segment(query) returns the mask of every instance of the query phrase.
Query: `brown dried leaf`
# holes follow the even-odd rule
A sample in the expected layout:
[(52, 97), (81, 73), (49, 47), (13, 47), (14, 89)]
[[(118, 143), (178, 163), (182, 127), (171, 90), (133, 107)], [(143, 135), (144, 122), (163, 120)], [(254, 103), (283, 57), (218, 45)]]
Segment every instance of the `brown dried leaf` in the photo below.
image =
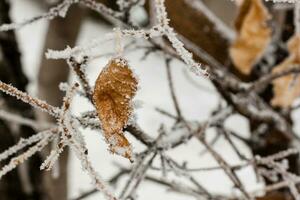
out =
[(133, 73), (129, 67), (127, 61), (121, 58), (115, 58), (110, 61), (97, 78), (93, 95), (93, 100), (97, 110), (98, 116), (101, 122), (104, 136), (106, 141), (109, 145), (111, 152), (120, 155), (129, 159), (131, 159), (132, 151), (131, 145), (124, 135), (123, 129), (127, 124), (133, 110), (132, 105), (132, 99), (136, 93), (137, 87), (138, 82)]
[(241, 74), (245, 75), (249, 75), (254, 65), (262, 55), (271, 39), (271, 30), (266, 23), (270, 16), (262, 1), (263, 0), (244, 0), (242, 5), (240, 8), (240, 12), (236, 22), (236, 26), (238, 33), (237, 39), (232, 45), (230, 49), (230, 56), (236, 68)]
[[(271, 102), (272, 105), (275, 106), (286, 108), (290, 107), (295, 99), (300, 96), (300, 80), (299, 76), (294, 74), (289, 74), (291, 75), (284, 76), (273, 81), (273, 86), (274, 96)], [(288, 69), (300, 64), (300, 35), (295, 35), (290, 39), (288, 43), (289, 55), (284, 61), (274, 68), (272, 72), (275, 73), (279, 73), (284, 70), (288, 70)]]

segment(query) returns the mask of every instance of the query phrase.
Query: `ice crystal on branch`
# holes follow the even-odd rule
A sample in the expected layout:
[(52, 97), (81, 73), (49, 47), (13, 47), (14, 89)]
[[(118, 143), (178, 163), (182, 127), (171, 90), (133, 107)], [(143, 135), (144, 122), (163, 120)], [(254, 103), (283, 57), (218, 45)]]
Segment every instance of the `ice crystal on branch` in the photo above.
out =
[(30, 96), (26, 93), (21, 91), (14, 87), (1, 81), (0, 82), (0, 89), (1, 91), (6, 93), (7, 94), (15, 97), (18, 99), (19, 99), (25, 103), (27, 103), (33, 106), (34, 107), (39, 109), (50, 114), (51, 115), (56, 117), (57, 116), (59, 112), (59, 108), (52, 106), (41, 100)]
[(42, 140), (44, 138), (49, 138), (54, 132), (48, 130), (36, 134), (30, 137), (25, 139), (23, 138), (21, 138), (17, 144), (11, 147), (0, 154), (0, 161), (4, 160), (26, 147), (31, 145), (37, 142)]
[(38, 21), (42, 19), (49, 20), (50, 20), (58, 16), (63, 17), (67, 14), (67, 12), (72, 4), (76, 3), (80, 0), (64, 0), (62, 3), (52, 8), (46, 13), (44, 13), (40, 15), (24, 21), (19, 23), (5, 24), (0, 25), (0, 31), (6, 31), (19, 29), (26, 25), (28, 25)]
[[(257, 194), (248, 190), (236, 171), (251, 166), (258, 169), (258, 176), (269, 175), (277, 182), (272, 185), (265, 186), (262, 191), (267, 192), (283, 188), (287, 188), (295, 199), (299, 199), (297, 186), (300, 182), (300, 177), (288, 171), (290, 167), (286, 160), (292, 155), (298, 154), (298, 150), (294, 149), (283, 150), (275, 154), (264, 157), (247, 157), (240, 152), (230, 137), (233, 137), (248, 145), (254, 141), (242, 137), (224, 126), (226, 119), (233, 114), (240, 113), (260, 123), (255, 133), (263, 138), (262, 132), (267, 130), (271, 127), (282, 133), (284, 137), (298, 141), (288, 120), (264, 101), (260, 95), (263, 87), (284, 76), (299, 72), (299, 68), (287, 69), (263, 76), (255, 82), (245, 83), (237, 78), (212, 56), (180, 35), (171, 27), (164, 0), (152, 0), (156, 14), (156, 23), (151, 27), (143, 29), (126, 20), (133, 6), (145, 4), (144, 0), (117, 0), (118, 10), (114, 10), (95, 0), (65, 0), (44, 14), (19, 23), (5, 24), (0, 26), (0, 31), (14, 30), (42, 19), (50, 20), (56, 17), (65, 17), (69, 9), (73, 4), (77, 4), (99, 13), (112, 22), (122, 27), (113, 29), (108, 33), (80, 46), (68, 47), (62, 51), (48, 50), (45, 56), (49, 59), (64, 59), (72, 70), (80, 84), (82, 90), (78, 91), (79, 84), (62, 84), (60, 88), (66, 92), (62, 106), (58, 108), (31, 96), (6, 83), (0, 82), (0, 90), (52, 115), (56, 120), (56, 124), (38, 124), (33, 120), (14, 116), (1, 110), (0, 118), (39, 129), (49, 129), (44, 132), (40, 132), (26, 139), (22, 139), (15, 145), (0, 154), (0, 162), (13, 157), (6, 166), (0, 169), (0, 178), (36, 153), (40, 151), (50, 142), (58, 140), (40, 168), (50, 170), (57, 161), (64, 148), (69, 147), (80, 161), (82, 168), (90, 177), (96, 189), (104, 194), (107, 200), (117, 200), (116, 196), (110, 190), (107, 184), (93, 167), (88, 155), (88, 150), (83, 135), (82, 129), (88, 128), (102, 132), (111, 152), (118, 154), (130, 159), (136, 158), (134, 165), (127, 169), (120, 167), (120, 176), (128, 173), (129, 177), (121, 192), (120, 199), (133, 199), (137, 197), (137, 191), (143, 180), (149, 180), (166, 186), (175, 191), (201, 199), (232, 199), (232, 197), (215, 194), (209, 191), (197, 181), (191, 172), (222, 170), (239, 192), (237, 199), (253, 199)], [(122, 56), (123, 47), (117, 48), (113, 55), (117, 54), (101, 72), (96, 82), (94, 92), (85, 71), (89, 60), (93, 59), (92, 50), (102, 48), (105, 42), (115, 41), (118, 45), (125, 37), (134, 40), (139, 38), (149, 41), (147, 48), (154, 51), (162, 51), (166, 57), (167, 68), (170, 59), (177, 59), (182, 61), (196, 74), (207, 74), (207, 68), (193, 59), (193, 53), (211, 65), (212, 81), (223, 96), (227, 104), (222, 102), (205, 121), (189, 121), (183, 113), (177, 100), (172, 77), (171, 68), (168, 68), (168, 79), (176, 114), (160, 109), (155, 110), (174, 121), (174, 126), (168, 129), (163, 126), (159, 129), (157, 138), (145, 132), (135, 123), (128, 123), (133, 112), (133, 98), (136, 92), (138, 81), (129, 67), (127, 62)], [(211, 12), (207, 8), (201, 1), (191, 0), (182, 0), (188, 3), (210, 20), (214, 27), (226, 41), (247, 44), (242, 47), (246, 52), (254, 46), (259, 47), (254, 56), (248, 52), (243, 55), (250, 55), (251, 64), (247, 65), (246, 73), (248, 73), (261, 55), (270, 39), (270, 29), (265, 27), (265, 22), (269, 19), (267, 9), (264, 5), (262, 0), (253, 0), (254, 5), (246, 14), (244, 24), (251, 24), (258, 32), (263, 32), (262, 37), (258, 38), (261, 34), (254, 34), (248, 29), (240, 30), (237, 39), (234, 33)], [(202, 148), (209, 153), (218, 165), (211, 167), (189, 168), (188, 163), (180, 163), (166, 152), (183, 144), (189, 144), (190, 138), (197, 138)], [(223, 154), (216, 151), (212, 143), (204, 136), (209, 128), (217, 131), (216, 142), (221, 134), (225, 140), (242, 160), (240, 164), (232, 165), (223, 158)], [(82, 113), (77, 116), (71, 113), (72, 101), (77, 94), (95, 106), (96, 110)], [(125, 132), (130, 134), (145, 147), (143, 151), (133, 156), (131, 144), (125, 136)], [(272, 0), (276, 3), (295, 3), (295, 32), (299, 34), (299, 5), (297, 1)], [(151, 176), (150, 170), (161, 170), (162, 177)], [(169, 178), (170, 173), (185, 180), (180, 182), (174, 179)], [(298, 89), (293, 92), (293, 99), (300, 95)], [(251, 35), (250, 39), (244, 38), (242, 31), (247, 35)], [(161, 165), (157, 167), (157, 156)], [(241, 49), (236, 49), (240, 53)]]
[[(164, 3), (164, 0), (155, 0), (155, 5), (157, 16), (157, 25), (154, 25), (151, 29), (147, 30), (139, 29), (138, 30), (134, 29), (121, 30), (122, 36), (125, 37), (142, 38), (146, 39), (153, 38), (161, 36), (165, 36), (167, 37), (178, 54), (182, 59), (190, 68), (192, 71), (198, 75), (208, 75), (208, 73), (205, 66), (195, 61), (191, 52), (190, 52), (185, 48), (183, 43), (179, 40), (173, 28), (169, 26), (169, 21)], [(47, 55), (46, 53), (47, 58), (60, 59), (65, 59), (69, 58), (75, 54), (79, 54), (86, 50), (97, 47), (98, 45), (102, 44), (103, 38), (102, 36), (98, 41), (96, 40), (88, 45), (75, 47), (70, 49), (69, 47), (62, 51), (58, 51), (48, 50)], [(100, 5), (101, 9), (104, 5), (103, 5), (92, 0), (82, 0), (82, 4), (93, 9), (101, 14), (103, 10), (98, 8)], [(113, 32), (105, 35), (106, 40), (113, 40), (114, 36)], [(119, 20), (119, 16), (111, 15), (115, 17), (115, 19)]]
[[(1, 168), (0, 173), (0, 178), (15, 168), (20, 164), (24, 163), (23, 162), (31, 157), (38, 152), (40, 152), (51, 140), (53, 136), (53, 134), (49, 134), (44, 136), (38, 143), (31, 147), (26, 151), (20, 155), (15, 157), (11, 159), (9, 163)], [(20, 148), (22, 145), (22, 143), (20, 143)], [(16, 150), (18, 147), (19, 146), (16, 146)]]

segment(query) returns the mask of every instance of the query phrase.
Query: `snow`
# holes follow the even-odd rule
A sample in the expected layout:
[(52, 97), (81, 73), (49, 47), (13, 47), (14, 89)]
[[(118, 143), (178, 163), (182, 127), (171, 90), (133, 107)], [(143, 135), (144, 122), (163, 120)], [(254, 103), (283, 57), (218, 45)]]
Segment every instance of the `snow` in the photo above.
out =
[[(172, 121), (158, 113), (154, 108), (162, 108), (170, 112), (175, 113), (166, 77), (166, 71), (162, 55), (158, 53), (150, 54), (146, 60), (141, 60), (144, 54), (143, 50), (137, 50), (132, 52), (124, 52), (125, 57), (140, 79), (139, 90), (134, 100), (143, 103), (141, 107), (135, 110), (137, 124), (151, 136), (156, 136), (161, 123), (166, 124), (167, 130), (171, 131)], [(184, 116), (189, 120), (204, 121), (219, 102), (219, 96), (213, 92), (208, 92), (197, 87), (188, 80), (183, 72), (186, 66), (174, 60), (171, 66), (176, 94)], [(31, 82), (28, 89), (32, 95), (36, 94), (37, 74), (41, 56), (45, 56), (42, 52), (48, 21), (41, 21), (32, 25), (27, 26), (17, 31), (17, 35), (20, 45), (24, 69)], [(91, 163), (104, 180), (108, 180), (119, 169), (111, 163), (118, 163), (123, 166), (130, 166), (129, 160), (111, 154), (106, 150), (107, 146), (100, 133), (87, 129), (83, 131), (88, 150)], [(167, 153), (170, 156), (176, 157), (179, 163), (189, 161), (189, 167), (202, 167), (214, 166), (218, 165), (208, 153), (200, 157), (200, 153), (203, 149), (198, 141), (193, 140), (187, 145), (183, 145)], [(69, 167), (69, 197), (75, 197), (85, 191), (93, 189), (90, 179), (83, 171), (79, 160), (75, 158), (75, 154), (71, 152)], [(232, 189), (232, 184), (221, 170), (206, 173), (200, 172), (195, 173), (199, 182), (205, 186), (208, 190), (226, 194), (235, 193)], [(193, 198), (183, 195), (166, 191), (166, 189), (145, 181), (139, 189), (138, 194), (142, 200), (151, 200), (155, 197), (159, 199), (188, 200)], [(84, 23), (77, 43), (80, 47), (92, 38), (98, 38), (112, 31), (111, 27), (98, 21), (96, 22), (87, 19)], [(12, 13), (14, 21), (20, 21), (44, 12), (31, 1), (12, 0), (13, 6)], [(86, 70), (90, 81), (93, 85), (99, 73), (111, 57), (101, 56), (90, 61)], [(240, 161), (228, 144), (222, 138), (213, 147), (231, 164), (236, 164)], [(239, 116), (231, 116), (225, 124), (233, 130), (244, 134), (243, 136), (249, 135), (247, 120)], [(105, 38), (100, 41), (96, 39), (97, 45), (88, 48), (88, 52), (94, 55), (102, 55), (114, 51), (114, 44)], [(249, 190), (254, 190), (261, 186), (256, 183), (253, 170), (248, 167), (238, 173)], [(77, 114), (93, 109), (92, 105), (78, 96), (73, 101), (73, 113)], [(186, 72), (197, 84), (212, 88), (208, 80), (200, 76), (197, 76), (190, 72)], [(137, 152), (144, 148), (129, 135), (128, 140), (132, 141), (133, 151)], [(235, 141), (245, 154), (250, 156), (249, 150), (241, 143)], [(97, 193), (86, 199), (94, 200), (103, 198), (103, 194)], [(47, 55), (53, 58), (63, 55), (53, 52)], [(121, 179), (117, 186), (123, 185), (128, 177)], [(213, 138), (215, 132), (211, 130), (208, 133), (208, 138)], [(72, 52), (67, 48), (63, 56), (67, 57)], [(181, 44), (174, 41), (181, 52)], [(75, 77), (70, 77), (71, 81)]]

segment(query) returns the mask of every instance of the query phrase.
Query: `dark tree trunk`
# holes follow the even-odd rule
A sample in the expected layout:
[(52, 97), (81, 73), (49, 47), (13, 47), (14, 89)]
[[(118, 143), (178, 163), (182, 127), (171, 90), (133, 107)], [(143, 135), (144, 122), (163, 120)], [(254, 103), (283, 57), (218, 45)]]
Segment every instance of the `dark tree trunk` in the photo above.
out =
[[(43, 53), (38, 76), (38, 94), (40, 98), (46, 100), (50, 104), (56, 106), (61, 106), (62, 99), (65, 93), (59, 90), (59, 83), (68, 81), (69, 68), (65, 60), (49, 60), (45, 58), (44, 53), (47, 49), (52, 49), (61, 50), (69, 46), (75, 46), (77, 38), (80, 31), (81, 23), (85, 13), (83, 9), (76, 5), (75, 5), (70, 8), (66, 17), (64, 18), (56, 18), (50, 21), (47, 34)], [(67, 188), (67, 181), (68, 173), (67, 169), (68, 165), (68, 151), (66, 148), (59, 159), (59, 177), (54, 177), (48, 172), (44, 172), (43, 184), (47, 191), (47, 197), (51, 200), (66, 200), (68, 191)], [(56, 121), (52, 118), (46, 113), (38, 112), (37, 115), (38, 120), (43, 121)], [(46, 152), (45, 156), (49, 155), (50, 149), (49, 147)]]
[[(38, 166), (41, 164), (41, 157), (37, 154), (24, 164), (27, 167), (23, 167), (21, 171), (20, 168), (9, 173), (0, 180), (0, 194), (1, 200), (21, 200), (19, 199), (29, 200), (42, 199), (44, 192), (40, 184), (41, 180), (41, 173)], [(0, 80), (11, 84), (23, 91), (25, 91), (28, 81), (22, 70), (20, 55), (15, 35), (13, 31), (6, 32), (0, 32)], [(20, 137), (27, 137), (36, 133), (32, 128), (24, 126), (13, 127), (11, 123), (0, 120), (0, 144), (1, 152), (16, 143)], [(27, 104), (25, 104), (8, 95), (1, 94), (1, 99), (3, 102), (2, 109), (6, 109), (28, 118), (33, 118), (33, 109)], [(4, 0), (0, 0), (0, 24), (7, 23), (12, 23), (9, 14), (10, 6), (8, 1)], [(2, 167), (5, 163), (1, 163)]]

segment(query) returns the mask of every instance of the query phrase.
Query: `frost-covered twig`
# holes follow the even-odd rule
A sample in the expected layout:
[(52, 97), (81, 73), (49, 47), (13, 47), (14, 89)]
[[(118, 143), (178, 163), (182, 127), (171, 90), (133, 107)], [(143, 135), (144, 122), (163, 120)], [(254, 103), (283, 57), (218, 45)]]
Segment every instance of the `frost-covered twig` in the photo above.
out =
[[(67, 144), (74, 150), (77, 156), (81, 162), (83, 167), (88, 173), (98, 189), (105, 194), (106, 198), (110, 200), (117, 200), (108, 189), (96, 171), (95, 171), (87, 157), (87, 149), (82, 145), (83, 143), (78, 141), (76, 135), (70, 133), (77, 130), (74, 129), (72, 119), (69, 113), (70, 106), (72, 97), (75, 93), (74, 92), (79, 85), (75, 84), (69, 91), (64, 99), (64, 103), (61, 109), (52, 106), (38, 99), (34, 98), (23, 92), (22, 92), (10, 85), (0, 82), (0, 90), (23, 101), (33, 106), (41, 109), (58, 118), (58, 124), (60, 129), (59, 132), (62, 133), (62, 137), (63, 145)], [(0, 177), (1, 177), (13, 169), (18, 165), (45, 147), (52, 138), (52, 135), (46, 135), (42, 140), (32, 147), (27, 151), (21, 155), (11, 160), (11, 161), (8, 165), (4, 166), (0, 172)], [(46, 161), (47, 164), (42, 165), (42, 169), (48, 166), (53, 166), (53, 164), (58, 157), (59, 153), (61, 153), (61, 148), (59, 150), (51, 154)], [(19, 149), (24, 146), (23, 142), (15, 148)], [(9, 152), (3, 155), (9, 154), (13, 151), (11, 149)]]
[(211, 154), (218, 163), (222, 168), (227, 175), (232, 181), (234, 184), (236, 188), (238, 188), (245, 197), (247, 199), (252, 199), (252, 198), (248, 192), (246, 190), (238, 177), (227, 162), (224, 160), (222, 156), (221, 156), (206, 142), (204, 137), (199, 135), (197, 136), (201, 142)]
[(80, 63), (78, 63), (72, 56), (69, 60), (68, 58), (68, 64), (73, 71), (74, 71), (77, 76), (86, 95), (91, 101), (92, 97), (92, 90), (85, 72), (86, 65), (88, 61), (87, 62), (88, 57), (84, 57), (83, 61)]
[(106, 17), (107, 18), (111, 19), (115, 18), (119, 19), (123, 17), (123, 13), (121, 12), (116, 11), (111, 9), (107, 7), (103, 4), (94, 0), (79, 0), (80, 3), (86, 7), (90, 8), (90, 9), (95, 11), (99, 13), (101, 13), (101, 15)]
[(22, 100), (25, 103), (27, 103), (34, 107), (46, 112), (55, 117), (57, 117), (59, 112), (59, 108), (52, 106), (41, 100), (37, 98), (32, 97), (26, 93), (21, 91), (14, 87), (1, 81), (0, 82), (0, 90), (6, 93), (7, 94), (17, 98), (18, 99)]
[[(146, 31), (127, 22), (125, 15), (130, 7), (128, 3), (135, 3), (139, 0), (118, 0), (120, 11), (113, 10), (94, 0), (69, 0), (62, 3), (70, 2), (70, 5), (62, 8), (61, 13), (56, 13), (53, 17), (65, 14), (71, 4), (78, 2), (85, 6), (119, 22), (124, 26), (120, 33), (121, 37), (140, 38), (148, 40), (153, 44), (153, 48), (161, 50), (169, 56), (183, 61), (197, 74), (207, 73), (203, 65), (194, 60), (193, 55), (187, 48), (210, 65), (213, 81), (228, 104), (226, 109), (221, 109), (225, 106), (220, 106), (217, 111), (204, 122), (190, 121), (183, 119), (174, 91), (174, 85), (170, 71), (170, 66), (168, 66), (168, 75), (171, 92), (178, 116), (171, 115), (166, 111), (162, 113), (177, 121), (175, 129), (180, 130), (180, 134), (167, 134), (156, 140), (146, 133), (134, 122), (123, 129), (129, 132), (145, 146), (146, 150), (139, 155), (134, 167), (126, 171), (132, 173), (120, 197), (134, 198), (136, 191), (143, 180), (151, 179), (147, 173), (158, 154), (161, 158), (162, 168), (156, 168), (163, 171), (162, 176), (166, 177), (170, 171), (185, 178), (196, 187), (190, 187), (180, 183), (152, 177), (152, 181), (156, 181), (184, 194), (189, 194), (198, 198), (219, 199), (200, 185), (190, 173), (196, 171), (180, 165), (173, 158), (166, 155), (167, 151), (183, 144), (187, 144), (200, 131), (201, 136), (197, 135), (206, 148), (220, 165), (219, 167), (205, 168), (209, 170), (222, 169), (247, 199), (253, 198), (245, 189), (235, 171), (246, 166), (256, 167), (258, 163), (270, 166), (285, 178), (279, 187), (289, 187), (295, 198), (300, 197), (295, 187), (300, 178), (288, 172), (285, 168), (278, 164), (278, 160), (285, 158), (292, 154), (295, 154), (295, 150), (288, 150), (269, 157), (258, 159), (250, 159), (239, 165), (230, 166), (221, 155), (216, 152), (208, 142), (202, 137), (208, 128), (215, 128), (226, 131), (223, 125), (225, 120), (234, 112), (240, 113), (263, 124), (274, 125), (278, 130), (283, 132), (288, 139), (294, 139), (293, 130), (287, 120), (279, 113), (267, 105), (254, 88), (263, 83), (268, 83), (280, 75), (266, 76), (262, 79), (252, 84), (244, 83), (227, 71), (218, 61), (203, 50), (177, 34), (169, 24), (164, 0), (153, 0), (157, 15), (157, 24)], [(112, 200), (117, 199), (93, 167), (88, 157), (88, 150), (79, 127), (101, 130), (101, 126), (95, 111), (76, 116), (71, 114), (70, 107), (78, 86), (77, 84), (66, 88), (67, 93), (65, 97), (61, 108), (57, 108), (30, 96), (5, 83), (0, 82), (0, 89), (9, 94), (15, 96), (23, 101), (46, 111), (56, 117), (58, 126), (57, 137), (60, 136), (60, 141), (50, 154), (42, 165), (40, 169), (51, 169), (65, 147), (69, 146), (80, 161), (83, 169), (88, 173), (98, 190), (104, 193), (107, 199)], [(105, 41), (110, 41), (116, 39), (115, 33), (110, 33), (90, 43), (61, 51), (48, 50), (47, 58), (58, 59), (65, 59), (78, 77), (85, 93), (83, 97), (91, 101), (92, 89), (83, 70), (86, 60), (85, 56), (94, 48), (98, 48)], [(43, 142), (39, 134), (25, 141), (21, 141), (16, 146), (0, 155), (4, 159), (22, 149), (37, 142)], [(195, 5), (209, 17), (226, 38), (232, 38), (231, 32), (216, 19), (201, 3)], [(157, 44), (156, 37), (164, 37), (170, 41), (171, 45), (164, 42)], [(25, 124), (29, 124), (33, 126), (32, 121), (27, 121), (23, 119), (15, 119)], [(232, 141), (227, 137), (231, 146), (237, 150)], [(11, 25), (11, 29), (18, 28), (17, 24)], [(188, 3), (197, 3), (192, 0), (184, 0)], [(15, 168), (11, 163), (6, 169)], [(46, 16), (40, 18), (53, 19)], [(270, 189), (267, 185), (266, 192)], [(247, 90), (251, 92), (246, 94)], [(185, 44), (188, 44), (186, 49)]]
[(39, 152), (51, 141), (54, 136), (53, 134), (50, 134), (46, 135), (35, 145), (31, 147), (26, 151), (20, 155), (11, 159), (11, 161), (6, 165), (1, 168), (0, 173), (0, 179), (6, 174), (11, 171), (19, 165), (23, 163), (24, 161), (28, 159), (32, 156), (38, 152)]
[[(75, 127), (75, 123), (73, 122), (69, 112), (71, 102), (76, 90), (80, 85), (76, 83), (68, 90), (64, 99), (63, 104), (61, 111), (59, 123), (62, 131), (61, 137), (62, 145), (67, 145), (71, 147), (77, 157), (81, 162), (82, 167), (88, 174), (93, 181), (95, 186), (99, 191), (103, 193), (108, 200), (115, 200), (117, 199), (109, 189), (103, 180), (99, 175), (94, 169), (87, 155), (87, 149), (85, 145), (84, 141), (79, 141), (83, 139), (79, 136), (80, 134), (77, 127)], [(54, 153), (61, 153), (61, 149), (60, 149)], [(53, 156), (54, 160), (58, 156)]]
[(121, 199), (125, 199), (132, 198), (135, 194), (135, 192), (145, 176), (147, 171), (150, 167), (151, 166), (154, 159), (157, 155), (158, 151), (157, 153), (159, 143), (162, 139), (165, 134), (164, 130), (163, 132), (163, 127), (160, 127), (160, 132), (158, 136), (154, 142), (149, 146), (147, 150), (138, 155), (134, 166), (132, 169), (130, 176), (126, 184), (121, 193), (120, 197)]
[(170, 168), (175, 174), (176, 175), (185, 177), (194, 185), (198, 188), (199, 192), (199, 193), (203, 193), (203, 196), (207, 198), (213, 198), (213, 195), (209, 193), (209, 191), (201, 184), (189, 173), (185, 170), (185, 167), (181, 167), (176, 161), (169, 157), (165, 155), (164, 156), (166, 162)]
[[(135, 30), (133, 29), (121, 30), (122, 36), (126, 37), (143, 38), (148, 39), (149, 37), (152, 38), (165, 35), (167, 37), (178, 54), (182, 59), (190, 68), (193, 72), (199, 75), (208, 75), (205, 66), (198, 63), (194, 61), (192, 53), (185, 48), (183, 43), (179, 40), (174, 30), (169, 25), (169, 19), (167, 18), (167, 14), (164, 3), (164, 0), (155, 0), (156, 11), (157, 15), (157, 25), (153, 26), (150, 30), (141, 30), (143, 29)], [(68, 47), (68, 48), (62, 51), (58, 51), (48, 50), (47, 55), (46, 53), (47, 58), (60, 59), (62, 58), (67, 59), (71, 57), (71, 56), (75, 56), (75, 53), (83, 53), (82, 50), (89, 49), (95, 46), (100, 43), (98, 40), (94, 43), (90, 43), (87, 47), (75, 47), (72, 49)], [(114, 34), (110, 33), (104, 38), (111, 39), (114, 37)], [(82, 0), (87, 1), (91, 4), (98, 4), (92, 0)], [(100, 12), (97, 9), (96, 11)]]
[(61, 135), (61, 140), (55, 149), (51, 151), (50, 155), (47, 158), (41, 166), (40, 168), (43, 169), (51, 170), (59, 156), (63, 151), (64, 147), (65, 147), (71, 143), (67, 140), (73, 136), (69, 135), (70, 131), (70, 120), (71, 120), (70, 116), (69, 111), (71, 104), (72, 98), (73, 98), (76, 91), (76, 89), (80, 86), (76, 83), (71, 87), (67, 90), (66, 95), (63, 100), (63, 103), (58, 121), (58, 123)]
[(53, 150), (52, 149), (50, 153), (42, 164), (41, 163), (40, 169), (42, 170), (47, 169), (45, 170), (50, 171), (55, 165), (55, 163), (58, 159), (61, 153), (62, 153), (65, 146), (65, 143), (58, 143), (58, 144)]
[(189, 51), (184, 48), (184, 44), (177, 38), (176, 34), (173, 29), (169, 25), (169, 19), (167, 18), (167, 14), (166, 9), (164, 4), (164, 0), (155, 0), (155, 4), (158, 24), (158, 30), (162, 32), (169, 40), (176, 51), (185, 63), (189, 66), (192, 71), (198, 75), (200, 74), (203, 75), (208, 75), (205, 66), (198, 63), (194, 61), (193, 56)]
[(17, 144), (11, 147), (0, 154), (0, 161), (4, 160), (26, 147), (43, 139), (44, 138), (48, 138), (55, 133), (56, 133), (57, 130), (56, 129), (52, 129), (50, 130), (44, 131), (31, 136), (31, 137), (24, 139), (25, 138), (21, 138)]
[[(87, 149), (81, 146), (79, 142), (74, 139), (75, 138), (71, 136), (69, 144), (71, 148), (75, 153), (75, 154), (80, 161), (81, 163), (81, 165), (84, 171), (86, 171), (89, 176), (93, 182), (94, 186), (101, 192), (105, 195), (106, 199), (111, 200), (117, 200), (117, 199), (111, 191), (105, 182), (95, 170), (92, 165), (87, 155)], [(71, 133), (67, 133), (67, 135), (71, 135)], [(68, 138), (63, 138), (66, 139)]]
[(37, 130), (44, 130), (50, 128), (51, 128), (56, 125), (54, 124), (43, 122), (38, 122), (34, 120), (27, 118), (25, 118), (19, 115), (15, 114), (12, 113), (4, 110), (0, 110), (0, 118), (7, 121), (12, 122), (14, 122), (18, 124), (29, 126)]
[[(286, 187), (288, 187), (289, 188), (291, 193), (295, 200), (299, 200), (300, 198), (300, 196), (296, 185), (299, 178), (295, 175), (287, 171), (288, 166), (285, 166), (284, 163), (275, 162), (275, 160), (277, 157), (276, 155), (265, 159), (256, 158), (256, 163), (259, 164), (265, 165), (281, 175), (283, 179), (286, 183)], [(281, 153), (281, 155), (279, 154), (278, 156), (291, 155), (299, 152), (292, 149)]]
[(92, 40), (87, 44), (84, 45), (80, 45), (72, 48), (68, 46), (63, 50), (56, 50), (48, 49), (45, 55), (47, 59), (68, 59), (72, 57), (79, 57), (83, 55), (88, 55), (89, 52), (100, 45), (104, 45), (106, 42), (111, 41), (114, 39), (115, 35), (114, 33), (109, 33), (102, 36), (100, 38), (96, 38)]
[[(144, 156), (141, 162), (136, 163), (137, 168), (133, 168), (132, 173), (124, 189), (121, 194), (120, 198), (122, 199), (126, 199), (131, 198), (135, 196), (135, 192), (137, 191), (138, 187), (146, 175), (146, 173), (157, 154), (155, 153), (154, 153), (150, 156)], [(149, 157), (151, 158), (146, 158)]]
[(42, 19), (49, 20), (59, 16), (60, 17), (65, 17), (70, 6), (73, 4), (78, 2), (78, 0), (64, 0), (62, 3), (56, 6), (51, 8), (48, 12), (42, 14), (26, 20), (22, 22), (17, 23), (5, 24), (0, 25), (0, 32), (3, 31), (16, 30), (22, 28), (23, 26), (31, 24), (38, 21)]

